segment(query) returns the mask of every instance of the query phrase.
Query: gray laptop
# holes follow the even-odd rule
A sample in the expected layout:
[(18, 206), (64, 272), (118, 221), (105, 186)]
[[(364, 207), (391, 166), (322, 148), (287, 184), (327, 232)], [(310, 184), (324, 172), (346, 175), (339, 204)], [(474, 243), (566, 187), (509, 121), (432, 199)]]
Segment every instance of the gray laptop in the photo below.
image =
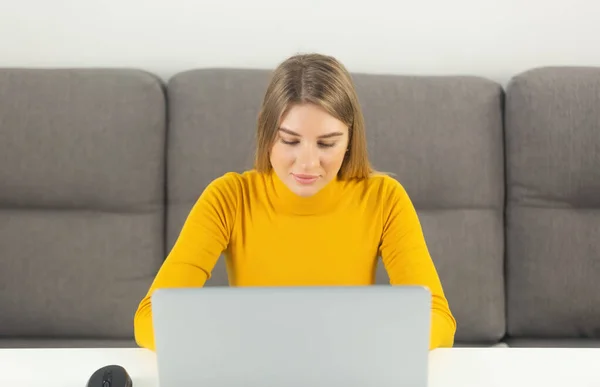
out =
[(158, 289), (153, 295), (152, 302), (158, 373), (160, 387), (396, 387), (402, 386), (423, 387), (427, 386), (431, 297), (427, 288), (376, 285), (355, 287), (215, 287)]

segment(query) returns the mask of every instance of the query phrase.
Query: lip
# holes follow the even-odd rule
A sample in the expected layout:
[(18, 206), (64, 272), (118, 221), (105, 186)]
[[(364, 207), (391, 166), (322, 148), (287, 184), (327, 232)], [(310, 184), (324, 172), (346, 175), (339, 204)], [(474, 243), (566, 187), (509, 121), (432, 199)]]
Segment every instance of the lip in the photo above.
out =
[(314, 175), (296, 174), (292, 174), (294, 178), (298, 183), (307, 185), (310, 184), (314, 183), (318, 178), (319, 177)]

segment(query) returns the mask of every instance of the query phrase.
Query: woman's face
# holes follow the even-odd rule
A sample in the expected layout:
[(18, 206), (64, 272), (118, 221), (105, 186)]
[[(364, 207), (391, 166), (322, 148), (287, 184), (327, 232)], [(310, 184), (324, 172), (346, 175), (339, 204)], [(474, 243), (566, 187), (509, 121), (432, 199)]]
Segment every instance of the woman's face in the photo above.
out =
[(274, 171), (289, 189), (298, 195), (306, 197), (315, 194), (337, 176), (342, 164), (348, 146), (349, 136), (348, 128), (345, 124), (329, 114), (321, 108), (312, 104), (293, 105), (282, 118), (280, 127), (270, 154), (270, 161)]

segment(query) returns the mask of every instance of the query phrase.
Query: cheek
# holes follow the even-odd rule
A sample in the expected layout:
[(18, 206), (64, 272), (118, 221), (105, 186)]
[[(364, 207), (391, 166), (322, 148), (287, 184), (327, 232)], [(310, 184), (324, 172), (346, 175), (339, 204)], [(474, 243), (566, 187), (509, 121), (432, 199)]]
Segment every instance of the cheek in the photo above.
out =
[(329, 151), (324, 153), (321, 158), (323, 165), (330, 168), (339, 168), (344, 160), (345, 154), (345, 148), (341, 146), (341, 148)]
[(294, 158), (293, 152), (290, 151), (289, 147), (282, 146), (282, 144), (275, 144), (271, 150), (270, 157), (271, 165), (275, 168), (286, 166), (292, 162)]

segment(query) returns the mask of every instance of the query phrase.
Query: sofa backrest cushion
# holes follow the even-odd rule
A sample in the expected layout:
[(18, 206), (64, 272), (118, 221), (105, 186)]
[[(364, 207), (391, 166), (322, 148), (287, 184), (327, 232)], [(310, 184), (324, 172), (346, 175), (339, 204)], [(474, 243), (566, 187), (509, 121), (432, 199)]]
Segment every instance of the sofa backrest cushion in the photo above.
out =
[(506, 124), (507, 158), (507, 324), (508, 334), (513, 337), (552, 338), (600, 337), (598, 318), (600, 314), (600, 193), (600, 68), (546, 67), (524, 72), (514, 77), (507, 87)]
[(164, 257), (164, 209), (165, 97), (163, 87), (156, 77), (136, 70), (2, 69), (0, 76), (0, 336), (37, 337), (133, 338), (133, 317), (139, 300), (143, 297)]
[[(355, 80), (365, 116), (369, 149), (372, 161), (377, 169), (394, 173), (407, 190), (418, 212), (427, 243), (441, 279), (452, 310), (457, 320), (456, 342), (498, 342), (505, 333), (503, 260), (504, 246), (503, 214), (504, 190), (502, 110), (503, 92), (501, 86), (491, 81), (476, 77), (446, 76), (442, 77), (378, 75), (356, 75)], [(387, 282), (387, 275), (380, 264), (378, 282)]]
[[(214, 179), (230, 171), (241, 172), (253, 168), (256, 121), (261, 101), (267, 85), (269, 73), (263, 70), (231, 69), (199, 69), (178, 73), (168, 81), (169, 124), (167, 162), (167, 232), (166, 236), (167, 252), (171, 250), (192, 207), (206, 186)], [(222, 286), (228, 284), (224, 258), (218, 260), (207, 286)]]

